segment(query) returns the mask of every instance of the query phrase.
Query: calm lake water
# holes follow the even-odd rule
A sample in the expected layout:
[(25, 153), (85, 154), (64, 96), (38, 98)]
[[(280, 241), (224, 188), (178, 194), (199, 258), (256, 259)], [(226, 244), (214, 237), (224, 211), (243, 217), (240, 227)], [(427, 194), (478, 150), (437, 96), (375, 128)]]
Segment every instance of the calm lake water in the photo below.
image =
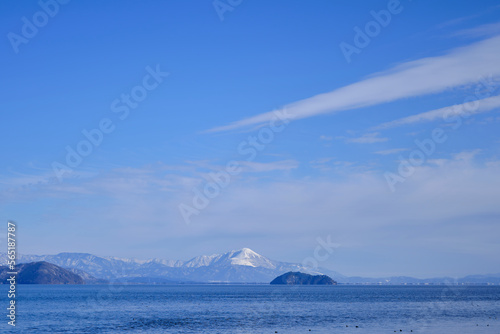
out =
[[(29, 333), (272, 333), (392, 333), (482, 333), (500, 333), (500, 286), (481, 286), (302, 286), (298, 287), (261, 285), (232, 285), (225, 286), (203, 285), (150, 285), (93, 285), (76, 286), (18, 285), (16, 332)], [(1, 333), (13, 331), (7, 324), (7, 285), (0, 288), (3, 297)]]

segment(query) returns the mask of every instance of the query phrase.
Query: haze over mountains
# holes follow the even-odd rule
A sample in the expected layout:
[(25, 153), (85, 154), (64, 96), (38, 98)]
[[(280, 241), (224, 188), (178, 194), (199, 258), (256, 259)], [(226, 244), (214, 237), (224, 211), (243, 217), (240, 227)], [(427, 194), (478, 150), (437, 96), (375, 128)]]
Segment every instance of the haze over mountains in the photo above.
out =
[[(307, 273), (315, 275), (322, 274), (330, 276), (339, 283), (400, 284), (415, 284), (472, 283), (485, 283), (500, 284), (500, 275), (482, 275), (470, 276), (456, 280), (452, 278), (442, 278), (420, 279), (409, 277), (364, 278), (360, 277), (348, 277), (324, 268), (317, 268), (313, 270), (297, 263), (289, 263), (272, 260), (255, 252), (248, 248), (244, 248), (222, 254), (202, 255), (187, 261), (153, 259), (147, 260), (125, 259), (113, 257), (102, 257), (84, 253), (62, 253), (55, 255), (18, 255), (17, 263), (24, 263), (45, 261), (70, 270), (83, 277), (87, 276), (101, 280), (138, 283), (268, 283), (278, 276), (290, 271)], [(5, 252), (0, 257), (4, 263), (6, 259)], [(94, 280), (95, 284), (100, 282)]]

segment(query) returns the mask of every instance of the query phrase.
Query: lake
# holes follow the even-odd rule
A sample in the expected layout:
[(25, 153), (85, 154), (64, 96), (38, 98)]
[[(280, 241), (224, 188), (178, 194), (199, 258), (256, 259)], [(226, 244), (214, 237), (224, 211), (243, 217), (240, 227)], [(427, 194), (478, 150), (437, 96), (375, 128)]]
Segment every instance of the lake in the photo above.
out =
[[(281, 286), (259, 285), (30, 285), (19, 285), (17, 289), (17, 304), (16, 332), (33, 333), (274, 333), (460, 333), (500, 333), (500, 286)], [(4, 315), (0, 330), (6, 332), (12, 329), (7, 323), (7, 286), (1, 285)]]

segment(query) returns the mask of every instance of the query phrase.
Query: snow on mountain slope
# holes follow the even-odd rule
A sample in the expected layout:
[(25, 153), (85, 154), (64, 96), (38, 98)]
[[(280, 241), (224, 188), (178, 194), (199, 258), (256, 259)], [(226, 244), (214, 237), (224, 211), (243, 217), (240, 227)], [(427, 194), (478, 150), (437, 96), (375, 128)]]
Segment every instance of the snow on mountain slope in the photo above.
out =
[(248, 248), (244, 248), (238, 251), (234, 251), (227, 253), (227, 261), (229, 261), (231, 265), (235, 265), (255, 267), (260, 267), (264, 268), (275, 269), (276, 265), (272, 261)]
[(260, 259), (260, 255), (247, 248), (243, 248), (243, 249), (234, 253), (230, 258), (231, 264), (234, 265), (238, 265), (256, 267), (259, 265), (253, 264), (255, 260), (259, 261)]
[(240, 250), (235, 250), (222, 254), (216, 254), (208, 256), (205, 255), (196, 257), (190, 260), (184, 264), (184, 267), (193, 268), (197, 268), (207, 266), (227, 266), (234, 265), (275, 269), (276, 265), (272, 261), (248, 248), (244, 248)]
[(147, 260), (142, 263), (143, 266), (152, 266), (160, 264), (169, 267), (181, 267), (183, 266), (185, 262), (177, 260), (154, 259), (153, 259), (149, 259), (151, 260)]
[(212, 254), (214, 255), (204, 255), (196, 257), (184, 263), (183, 267), (192, 268), (196, 268), (211, 265), (215, 260), (219, 259), (221, 255), (217, 254)]

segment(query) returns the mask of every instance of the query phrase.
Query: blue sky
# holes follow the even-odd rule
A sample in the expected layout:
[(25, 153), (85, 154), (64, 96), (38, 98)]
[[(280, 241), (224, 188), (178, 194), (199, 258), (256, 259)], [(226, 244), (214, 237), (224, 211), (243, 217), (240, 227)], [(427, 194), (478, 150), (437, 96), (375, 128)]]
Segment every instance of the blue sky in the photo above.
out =
[(2, 43), (1, 109), (0, 218), (19, 223), (19, 253), (50, 254), (66, 251), (125, 257), (182, 259), (247, 247), (273, 259), (297, 262), (313, 256), (321, 238), (331, 237), (337, 248), (318, 264), (348, 275), (411, 275), (421, 277), (499, 272), (500, 164), (500, 61), (500, 8), (496, 1), (271, 1), (132, 1), (4, 2), (0, 4)]

